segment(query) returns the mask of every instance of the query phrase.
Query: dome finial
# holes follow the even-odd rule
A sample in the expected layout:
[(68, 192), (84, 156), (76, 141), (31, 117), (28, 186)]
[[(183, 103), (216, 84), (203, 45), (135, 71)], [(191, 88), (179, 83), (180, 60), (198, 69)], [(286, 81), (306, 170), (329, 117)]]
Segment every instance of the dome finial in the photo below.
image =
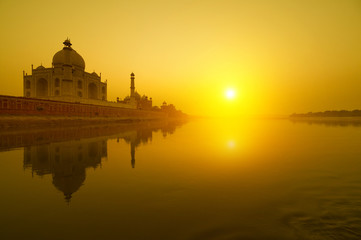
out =
[(69, 38), (68, 38), (62, 43), (67, 47), (71, 47), (72, 44), (71, 43)]

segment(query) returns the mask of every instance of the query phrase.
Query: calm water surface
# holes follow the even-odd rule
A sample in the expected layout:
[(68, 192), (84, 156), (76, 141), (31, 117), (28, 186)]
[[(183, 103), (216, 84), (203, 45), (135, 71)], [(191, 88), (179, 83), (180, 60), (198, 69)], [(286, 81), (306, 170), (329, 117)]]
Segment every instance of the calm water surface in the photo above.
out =
[(5, 239), (189, 239), (292, 239), (361, 239), (361, 127), (357, 124), (291, 122), (287, 120), (221, 121), (198, 120), (185, 123), (155, 123), (38, 130), (0, 132), (0, 177), (0, 238)]

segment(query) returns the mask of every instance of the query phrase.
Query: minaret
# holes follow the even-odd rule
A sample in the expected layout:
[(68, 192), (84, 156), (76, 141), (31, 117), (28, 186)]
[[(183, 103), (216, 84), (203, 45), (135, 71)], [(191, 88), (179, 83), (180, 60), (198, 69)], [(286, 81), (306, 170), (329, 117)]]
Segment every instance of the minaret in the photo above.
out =
[(131, 76), (131, 82), (130, 91), (131, 89), (130, 93), (130, 97), (134, 97), (135, 89), (135, 81), (134, 83), (135, 78), (135, 74), (132, 72), (130, 76)]

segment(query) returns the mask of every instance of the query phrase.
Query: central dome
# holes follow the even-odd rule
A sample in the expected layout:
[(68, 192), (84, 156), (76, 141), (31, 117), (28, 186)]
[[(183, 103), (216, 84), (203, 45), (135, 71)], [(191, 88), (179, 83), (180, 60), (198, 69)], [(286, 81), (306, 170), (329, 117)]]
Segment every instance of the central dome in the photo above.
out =
[(85, 68), (85, 62), (83, 58), (76, 51), (71, 48), (71, 44), (69, 40), (65, 40), (64, 43), (65, 47), (61, 50), (56, 53), (53, 57), (53, 62), (52, 62), (54, 67), (59, 66), (67, 65), (70, 66), (75, 66), (80, 68), (84, 70)]

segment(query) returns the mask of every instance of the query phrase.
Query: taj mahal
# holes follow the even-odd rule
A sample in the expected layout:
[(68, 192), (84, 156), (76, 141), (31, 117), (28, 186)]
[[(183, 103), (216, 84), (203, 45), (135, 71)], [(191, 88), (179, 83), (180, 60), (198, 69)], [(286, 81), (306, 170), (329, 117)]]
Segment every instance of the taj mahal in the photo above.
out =
[(72, 45), (69, 39), (64, 41), (64, 48), (53, 55), (52, 67), (48, 68), (43, 67), (42, 65), (32, 70), (32, 75), (24, 75), (24, 97), (49, 98), (59, 100), (64, 100), (78, 98), (101, 100), (107, 100), (107, 83), (101, 81), (101, 77), (94, 72), (92, 73), (85, 72), (85, 62), (81, 55), (76, 52), (71, 46)]
[(90, 73), (85, 71), (85, 62), (81, 55), (72, 48), (72, 44), (68, 38), (63, 42), (64, 47), (53, 56), (51, 67), (47, 68), (41, 65), (35, 68), (32, 67), (32, 74), (28, 75), (24, 70), (23, 75), (23, 95), (27, 98), (39, 98), (60, 101), (73, 102), (129, 108), (152, 109), (152, 99), (144, 95), (142, 96), (135, 91), (134, 77), (134, 73), (131, 74), (131, 79), (130, 94), (122, 100), (118, 98), (116, 102), (109, 102), (107, 99), (107, 81), (102, 81), (101, 76), (94, 72)]

